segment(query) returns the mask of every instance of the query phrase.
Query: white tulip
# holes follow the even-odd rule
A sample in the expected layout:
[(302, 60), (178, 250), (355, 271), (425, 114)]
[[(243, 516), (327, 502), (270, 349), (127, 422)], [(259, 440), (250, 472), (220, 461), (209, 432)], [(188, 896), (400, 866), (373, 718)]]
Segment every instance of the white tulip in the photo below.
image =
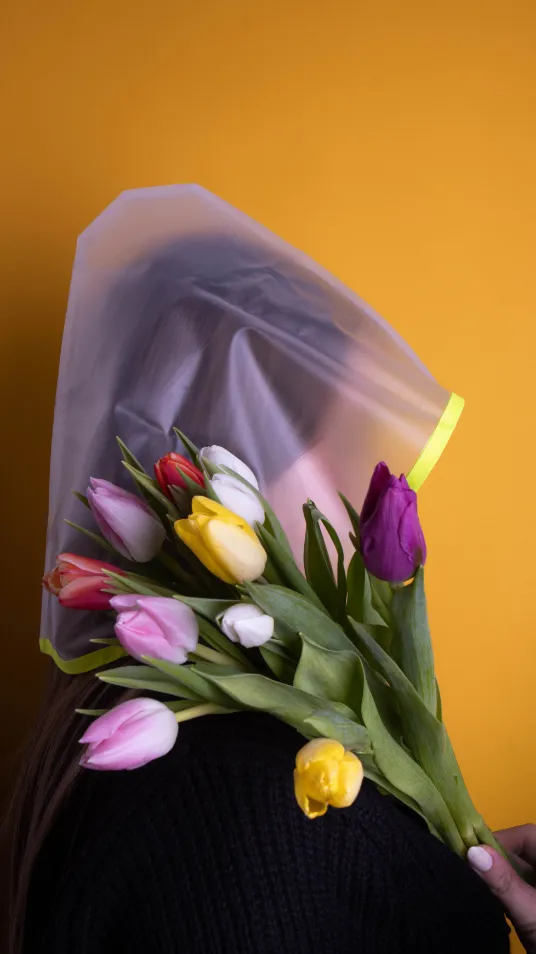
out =
[(221, 474), (216, 474), (211, 481), (211, 485), (222, 505), (245, 520), (253, 527), (257, 523), (264, 524), (265, 514), (261, 503), (252, 490), (236, 478)]
[(245, 648), (252, 648), (260, 646), (267, 642), (274, 634), (274, 619), (270, 616), (265, 614), (255, 605), (243, 603), (238, 603), (226, 610), (218, 619), (221, 630), (232, 642), (238, 642)]
[(258, 480), (252, 470), (240, 459), (224, 448), (217, 445), (213, 445), (201, 449), (200, 456), (210, 463), (218, 467), (225, 467), (242, 477), (259, 490)]

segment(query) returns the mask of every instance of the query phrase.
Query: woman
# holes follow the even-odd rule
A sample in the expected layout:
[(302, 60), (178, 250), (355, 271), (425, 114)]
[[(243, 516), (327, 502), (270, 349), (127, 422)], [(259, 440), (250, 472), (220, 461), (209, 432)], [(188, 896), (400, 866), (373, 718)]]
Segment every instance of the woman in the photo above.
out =
[[(197, 720), (182, 726), (180, 743), (171, 754), (133, 773), (83, 773), (78, 764), (83, 719), (73, 710), (107, 708), (118, 692), (84, 673), (114, 658), (114, 646), (96, 650), (90, 640), (110, 633), (110, 620), (66, 611), (45, 595), (41, 646), (68, 675), (55, 674), (15, 801), (19, 823), (14, 860), (16, 883), (13, 951), (27, 954), (108, 952), (297, 952), (383, 952), (499, 954), (508, 950), (508, 932), (500, 905), (470, 868), (433, 838), (417, 818), (366, 783), (354, 807), (310, 822), (297, 811), (289, 780), (300, 738), (294, 731), (267, 716), (247, 714)], [(168, 451), (173, 424), (182, 425), (199, 445), (221, 443), (249, 461), (298, 550), (302, 531), (294, 516), (305, 499), (312, 496), (338, 527), (344, 528), (336, 490), (359, 502), (376, 459), (386, 456), (395, 469), (425, 477), (454, 426), (460, 407), (430, 376), (402, 341), (366, 306), (313, 263), (202, 190), (180, 187), (125, 194), (88, 230), (79, 242), (63, 345), (53, 438), (48, 563), (61, 551), (92, 552), (61, 520), (83, 521), (80, 504), (67, 496), (70, 487), (82, 490), (91, 472), (121, 483), (113, 447), (116, 432), (146, 465)]]

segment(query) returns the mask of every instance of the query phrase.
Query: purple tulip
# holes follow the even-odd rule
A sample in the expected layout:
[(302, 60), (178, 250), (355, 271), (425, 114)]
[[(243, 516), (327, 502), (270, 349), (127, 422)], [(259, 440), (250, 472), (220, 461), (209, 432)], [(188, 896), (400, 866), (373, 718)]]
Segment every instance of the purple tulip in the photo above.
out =
[(79, 741), (88, 746), (80, 761), (81, 766), (95, 770), (113, 770), (134, 769), (166, 754), (171, 750), (177, 737), (178, 727), (174, 713), (160, 702), (147, 698), (136, 698), (121, 704), (93, 722)]
[(379, 463), (376, 467), (363, 505), (360, 522), (361, 550), (366, 569), (378, 579), (394, 583), (406, 581), (414, 575), (416, 568), (426, 561), (426, 544), (418, 516), (416, 493), (409, 486), (405, 476), (394, 477), (385, 463)]
[(87, 494), (89, 504), (96, 521), (103, 535), (121, 555), (135, 562), (144, 563), (154, 558), (160, 550), (166, 535), (163, 525), (146, 503), (135, 495), (105, 480), (94, 478), (90, 478)]
[(198, 627), (195, 614), (190, 607), (173, 598), (129, 595), (115, 596), (111, 601), (111, 606), (119, 613), (115, 626), (115, 632), (121, 644), (131, 656), (141, 660), (144, 656), (180, 664), (187, 661), (188, 653), (195, 651), (198, 640)]

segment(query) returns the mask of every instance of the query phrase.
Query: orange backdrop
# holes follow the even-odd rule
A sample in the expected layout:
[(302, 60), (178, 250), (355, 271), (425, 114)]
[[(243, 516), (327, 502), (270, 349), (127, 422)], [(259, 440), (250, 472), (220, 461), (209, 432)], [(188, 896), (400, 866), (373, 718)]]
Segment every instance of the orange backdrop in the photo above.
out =
[(420, 498), (430, 554), (428, 582), (436, 654), (448, 724), (475, 800), (492, 826), (507, 826), (536, 818), (534, 545), (536, 514), (532, 493), (536, 325), (534, 272), (536, 204), (536, 6), (533, 0), (337, 0), (272, 0), (268, 5), (239, 0), (194, 4), (180, 0), (94, 0), (90, 5), (61, 0), (4, 0), (0, 14), (1, 124), (2, 131), (0, 243), (2, 467), (3, 650), (1, 744), (6, 766), (33, 714), (44, 669), (36, 650), (41, 565), (46, 521), (46, 488), (55, 378), (76, 235), (124, 188), (193, 180), (213, 190), (318, 259), (374, 305), (403, 334), (442, 383), (467, 397), (467, 407), (459, 430)]

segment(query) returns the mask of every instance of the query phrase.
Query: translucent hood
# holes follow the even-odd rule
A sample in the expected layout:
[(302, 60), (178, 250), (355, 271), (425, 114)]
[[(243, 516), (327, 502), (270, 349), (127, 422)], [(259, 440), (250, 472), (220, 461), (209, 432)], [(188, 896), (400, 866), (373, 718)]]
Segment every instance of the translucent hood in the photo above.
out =
[[(393, 471), (408, 473), (417, 487), (439, 457), (463, 404), (435, 381), (404, 341), (365, 303), (313, 261), (229, 205), (195, 185), (132, 190), (119, 196), (78, 239), (64, 334), (53, 432), (46, 565), (52, 566), (59, 551), (102, 556), (89, 540), (69, 527), (64, 518), (91, 527), (91, 517), (70, 491), (85, 492), (89, 475), (130, 486), (114, 440), (118, 434), (150, 472), (155, 461), (169, 450), (180, 450), (172, 429), (175, 424), (200, 446), (221, 444), (246, 461), (258, 476), (261, 487), (286, 528), (298, 555), (303, 545), (302, 504), (311, 497), (346, 538), (346, 518), (336, 492), (341, 491), (359, 508), (376, 461), (385, 459)], [(102, 665), (110, 649), (93, 652), (92, 637), (110, 634), (110, 620), (63, 608), (45, 591), (40, 646), (71, 672)]]

